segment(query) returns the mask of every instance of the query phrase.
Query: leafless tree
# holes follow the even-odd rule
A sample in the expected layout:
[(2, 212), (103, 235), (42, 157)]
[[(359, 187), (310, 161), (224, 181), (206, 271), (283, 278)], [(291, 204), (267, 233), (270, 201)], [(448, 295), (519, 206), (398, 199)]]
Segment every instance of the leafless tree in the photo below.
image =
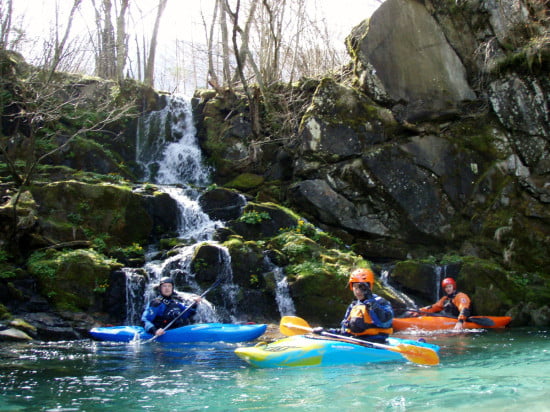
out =
[(154, 72), (156, 52), (157, 44), (158, 32), (161, 19), (167, 3), (167, 0), (159, 0), (157, 11), (157, 13), (149, 46), (149, 51), (145, 67), (144, 74), (144, 83), (152, 86), (154, 83)]
[(0, 49), (6, 49), (9, 43), (9, 38), (11, 33), (13, 12), (13, 0), (0, 0)]
[[(61, 24), (56, 24), (55, 39), (55, 43), (53, 47), (53, 57), (49, 65), (49, 78), (51, 79), (58, 67), (62, 59), (72, 26), (74, 15), (79, 8), (83, 0), (74, 0), (73, 4), (70, 11), (65, 28), (65, 31), (61, 40), (59, 37), (60, 33), (59, 33), (57, 28), (61, 27)], [(59, 16), (59, 13), (56, 13), (56, 20)]]
[(5, 164), (10, 175), (16, 192), (10, 203), (12, 209), (13, 219), (12, 229), (14, 237), (19, 224), (17, 210), (20, 197), (27, 187), (33, 184), (38, 166), (44, 163), (49, 157), (61, 152), (78, 138), (97, 132), (108, 133), (107, 125), (128, 118), (135, 105), (131, 102), (125, 105), (118, 105), (113, 102), (113, 82), (82, 83), (78, 77), (70, 75), (60, 76), (51, 76), (50, 67), (35, 68), (26, 65), (23, 71), (17, 61), (10, 59), (8, 53), (0, 51), (0, 115), (2, 126), (0, 130), (0, 157)]
[[(97, 34), (95, 47), (96, 57), (96, 74), (102, 78), (119, 80), (123, 80), (124, 69), (128, 55), (128, 35), (126, 31), (126, 22), (129, 5), (129, 0), (115, 0), (114, 4), (112, 0), (92, 0), (94, 8)], [(116, 19), (116, 24), (113, 24), (113, 12), (115, 13)], [(99, 6), (96, 1), (100, 2)]]

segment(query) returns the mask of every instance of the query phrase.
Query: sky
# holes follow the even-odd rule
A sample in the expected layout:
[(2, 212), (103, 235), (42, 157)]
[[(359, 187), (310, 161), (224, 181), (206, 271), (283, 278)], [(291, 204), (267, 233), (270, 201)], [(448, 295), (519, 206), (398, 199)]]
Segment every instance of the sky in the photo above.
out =
[[(157, 65), (172, 65), (172, 60), (183, 56), (176, 56), (174, 41), (199, 43), (204, 42), (205, 37), (202, 16), (204, 14), (207, 24), (211, 21), (209, 16), (215, 0), (169, 0), (167, 7), (163, 15), (161, 27), (159, 34), (159, 46), (157, 50)], [(307, 0), (311, 13), (320, 20), (325, 19), (326, 23), (331, 35), (334, 39), (333, 47), (339, 47), (345, 52), (345, 38), (357, 24), (369, 17), (380, 5), (380, 0)], [(25, 23), (25, 29), (33, 36), (39, 37), (52, 28), (56, 5), (68, 11), (73, 0), (15, 0), (14, 5), (17, 11), (24, 15)], [(142, 14), (148, 17), (150, 21), (144, 24), (140, 21), (130, 21), (129, 27), (138, 30), (151, 31), (156, 14), (157, 0), (130, 0), (131, 5), (140, 7)], [(73, 25), (72, 32), (86, 33), (93, 29), (94, 23), (93, 13), (80, 12), (78, 21)], [(173, 73), (162, 71), (157, 87), (166, 90), (179, 88), (179, 84), (173, 84)], [(40, 55), (44, 47), (40, 41), (32, 41), (27, 44), (28, 52), (23, 54), (28, 58), (27, 54)], [(195, 87), (194, 83), (201, 82), (198, 79), (183, 87), (187, 89)], [(91, 0), (84, 0), (82, 4), (90, 4)], [(135, 61), (132, 66), (137, 66)], [(180, 78), (180, 73), (175, 76)], [(161, 71), (157, 69), (157, 74)]]
[[(376, 0), (308, 0), (310, 7), (315, 8), (319, 15), (324, 15), (330, 27), (334, 29), (337, 34), (341, 35), (345, 38), (352, 28), (371, 15), (379, 6), (380, 2)], [(202, 28), (200, 20), (200, 15), (201, 9), (205, 11), (210, 11), (215, 0), (170, 0), (164, 15), (163, 20), (167, 24), (164, 28), (170, 31), (175, 32), (182, 30), (187, 30), (202, 34)], [(152, 1), (153, 5), (157, 1)]]

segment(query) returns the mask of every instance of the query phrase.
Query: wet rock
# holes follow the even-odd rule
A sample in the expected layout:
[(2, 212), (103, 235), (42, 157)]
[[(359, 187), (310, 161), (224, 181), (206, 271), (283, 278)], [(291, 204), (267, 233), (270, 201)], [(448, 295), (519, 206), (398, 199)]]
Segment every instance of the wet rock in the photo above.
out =
[(0, 330), (0, 341), (14, 341), (31, 340), (33, 339), (29, 335), (22, 331), (18, 329), (12, 328), (6, 328), (8, 329)]
[(199, 203), (203, 211), (213, 220), (219, 220), (226, 221), (236, 219), (240, 216), (243, 208), (246, 202), (242, 195), (235, 191), (222, 188), (216, 188), (206, 192), (200, 196)]

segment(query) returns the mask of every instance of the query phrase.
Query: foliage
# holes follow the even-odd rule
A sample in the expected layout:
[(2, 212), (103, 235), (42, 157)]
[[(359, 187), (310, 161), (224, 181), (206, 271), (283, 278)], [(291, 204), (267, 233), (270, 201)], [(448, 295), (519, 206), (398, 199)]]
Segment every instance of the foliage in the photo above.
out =
[(27, 261), (27, 265), (30, 272), (41, 278), (55, 279), (58, 264), (56, 259), (54, 250), (40, 250), (42, 251), (37, 251), (32, 254)]
[(239, 222), (243, 222), (249, 224), (258, 224), (266, 220), (270, 220), (271, 218), (269, 214), (270, 213), (264, 212), (250, 211), (244, 213), (240, 216), (238, 220)]
[(109, 275), (111, 271), (123, 266), (92, 249), (61, 250), (47, 249), (34, 252), (28, 260), (27, 265), (29, 272), (38, 279), (41, 291), (46, 296), (60, 309), (75, 310), (86, 310), (93, 304), (93, 292), (101, 293), (105, 291), (109, 285)]
[(115, 247), (110, 249), (109, 252), (110, 255), (121, 255), (127, 259), (130, 259), (138, 257), (143, 257), (145, 252), (142, 246), (138, 243), (134, 242), (130, 246), (124, 247)]
[(0, 249), (0, 279), (11, 279), (16, 277), (16, 272), (14, 267), (9, 264), (9, 259), (10, 261), (11, 256), (8, 252), (3, 249)]

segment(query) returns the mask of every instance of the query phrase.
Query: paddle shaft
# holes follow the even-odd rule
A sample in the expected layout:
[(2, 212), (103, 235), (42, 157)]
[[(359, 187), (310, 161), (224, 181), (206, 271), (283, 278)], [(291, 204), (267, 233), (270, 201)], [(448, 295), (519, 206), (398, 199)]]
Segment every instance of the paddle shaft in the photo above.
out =
[[(377, 348), (398, 352), (400, 352), (391, 346), (378, 343), (364, 341), (364, 340), (354, 338), (342, 335), (330, 333), (331, 332), (322, 331), (318, 333), (324, 336), (340, 339), (364, 346)], [(312, 328), (309, 328), (304, 326), (293, 324), (286, 325), (292, 328), (299, 329), (303, 330), (307, 332), (314, 333)]]
[[(478, 324), (482, 326), (492, 326), (494, 325), (494, 321), (488, 318), (480, 317), (467, 317), (466, 321)], [(411, 308), (405, 308), (409, 311), (416, 312), (424, 315), (431, 316), (442, 317), (446, 317), (455, 319), (458, 319), (453, 316), (448, 315), (435, 312), (428, 312), (417, 309)]]
[[(189, 306), (176, 317), (166, 325), (163, 329), (165, 331), (169, 329), (174, 323), (177, 320), (182, 316), (194, 306), (194, 303)], [(202, 298), (221, 282), (219, 278), (218, 280), (203, 292), (200, 296), (200, 298)], [(159, 336), (156, 335), (154, 336), (145, 342), (150, 342), (154, 340)]]
[[(401, 343), (394, 346), (365, 341), (337, 334), (333, 334), (322, 330), (318, 333), (325, 336), (342, 341), (362, 346), (382, 349), (398, 353), (411, 362), (426, 365), (435, 365), (439, 364), (439, 358), (436, 351), (430, 348), (405, 343)], [(314, 332), (314, 330), (304, 319), (294, 316), (285, 316), (281, 319), (280, 330), (285, 335), (290, 336), (307, 332)]]

